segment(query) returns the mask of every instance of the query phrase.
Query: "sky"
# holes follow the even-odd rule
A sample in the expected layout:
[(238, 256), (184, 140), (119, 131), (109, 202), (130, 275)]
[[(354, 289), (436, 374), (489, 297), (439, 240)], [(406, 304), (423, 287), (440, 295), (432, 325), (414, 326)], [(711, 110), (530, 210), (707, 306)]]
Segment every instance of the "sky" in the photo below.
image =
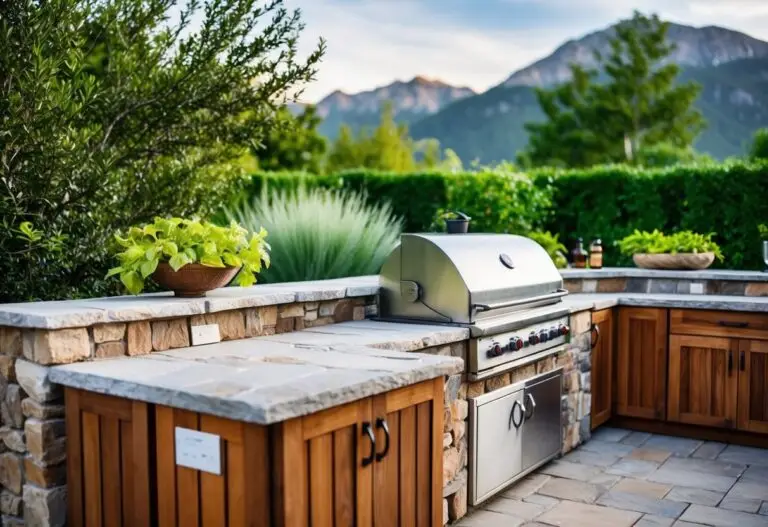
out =
[(549, 54), (566, 41), (609, 26), (619, 20), (631, 16), (633, 9), (659, 14), (663, 19), (694, 26), (719, 25), (768, 41), (768, 0), (284, 0), (287, 7), (301, 9), (305, 27), (300, 43), (302, 52), (308, 53), (322, 36), (327, 42), (327, 50), (315, 82), (306, 86), (301, 100), (313, 103), (337, 89), (350, 93), (368, 90), (399, 80), (407, 81), (418, 75), (483, 91), (501, 82), (513, 72)]

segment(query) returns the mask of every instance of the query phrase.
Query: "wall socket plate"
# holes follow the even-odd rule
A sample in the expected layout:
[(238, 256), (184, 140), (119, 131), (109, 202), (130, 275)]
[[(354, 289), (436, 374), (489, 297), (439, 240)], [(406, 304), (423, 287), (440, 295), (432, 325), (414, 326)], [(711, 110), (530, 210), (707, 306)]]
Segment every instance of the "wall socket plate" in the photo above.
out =
[(177, 465), (214, 474), (221, 475), (221, 437), (217, 435), (176, 426), (175, 431), (175, 461)]
[(218, 324), (209, 324), (205, 325), (191, 326), (191, 342), (193, 346), (216, 343), (220, 342), (221, 338)]

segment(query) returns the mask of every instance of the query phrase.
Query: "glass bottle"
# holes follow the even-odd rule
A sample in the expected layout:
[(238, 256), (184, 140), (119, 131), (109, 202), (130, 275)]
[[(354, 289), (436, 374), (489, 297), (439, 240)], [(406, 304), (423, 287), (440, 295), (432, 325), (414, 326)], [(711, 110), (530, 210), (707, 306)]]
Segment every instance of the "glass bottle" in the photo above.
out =
[(598, 269), (602, 268), (603, 264), (603, 248), (601, 240), (598, 238), (591, 242), (590, 246), (589, 263), (589, 267), (594, 269)]
[(573, 249), (572, 254), (572, 260), (574, 268), (586, 268), (587, 260), (587, 253), (583, 246), (583, 238), (578, 238), (577, 242)]

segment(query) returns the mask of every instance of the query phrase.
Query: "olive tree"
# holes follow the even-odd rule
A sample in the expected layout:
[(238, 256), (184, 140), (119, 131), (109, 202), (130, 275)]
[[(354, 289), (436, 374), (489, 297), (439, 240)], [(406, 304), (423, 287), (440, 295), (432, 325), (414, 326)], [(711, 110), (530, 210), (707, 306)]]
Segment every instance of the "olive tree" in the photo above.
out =
[(325, 48), (322, 39), (308, 56), (298, 56), (298, 38), (303, 27), (299, 12), (286, 9), (282, 0), (108, 0), (16, 0), (0, 3), (0, 252), (0, 301), (71, 297), (112, 292), (102, 277), (109, 264), (107, 250), (113, 230), (160, 215), (209, 215), (237, 190), (242, 176), (233, 162), (269, 132), (281, 105), (300, 94), (301, 86), (312, 79)]

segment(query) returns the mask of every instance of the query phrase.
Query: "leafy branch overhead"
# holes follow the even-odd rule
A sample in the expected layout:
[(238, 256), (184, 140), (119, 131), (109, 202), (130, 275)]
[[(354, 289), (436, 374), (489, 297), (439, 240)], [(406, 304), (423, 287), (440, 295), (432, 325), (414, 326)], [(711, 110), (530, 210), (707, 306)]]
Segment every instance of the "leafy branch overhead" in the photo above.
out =
[(253, 144), (262, 141), (280, 118), (278, 107), (300, 93), (302, 86), (313, 78), (326, 46), (322, 40), (306, 56), (299, 53), (299, 36), (303, 28), (299, 11), (287, 10), (282, 0), (218, 0), (214, 2), (163, 0), (60, 0), (53, 2), (20, 0), (0, 3), (0, 220), (0, 253), (13, 254), (31, 247), (14, 234), (23, 222), (31, 222), (47, 238), (62, 236), (61, 253), (52, 259), (42, 244), (35, 244), (19, 258), (0, 261), (0, 301), (112, 293), (101, 281), (108, 264), (107, 243), (110, 232), (159, 216), (207, 216), (238, 192), (244, 177), (236, 163)]
[(669, 23), (661, 21), (656, 15), (648, 17), (636, 11), (633, 18), (619, 23), (615, 28), (615, 34), (610, 40), (610, 51), (605, 57), (595, 51), (597, 68), (589, 70), (575, 64), (571, 66), (572, 79), (550, 90), (537, 89), (537, 97), (546, 121), (525, 124), (530, 134), (528, 148), (520, 157), (520, 161), (535, 165), (566, 166), (585, 166), (613, 162), (633, 161), (640, 157), (645, 149), (667, 144), (679, 149), (688, 150), (704, 127), (704, 118), (693, 106), (701, 88), (695, 83), (676, 83), (680, 68), (668, 59), (674, 48), (667, 40)]
[(240, 286), (250, 286), (256, 282), (255, 275), (261, 271), (263, 265), (269, 268), (270, 261), (269, 252), (270, 246), (265, 240), (267, 233), (263, 228), (249, 236), (249, 232), (233, 221), (228, 227), (222, 227), (206, 222), (176, 218), (156, 218), (154, 222), (140, 227), (131, 227), (125, 234), (117, 233), (115, 239), (122, 250), (115, 254), (121, 264), (109, 270), (107, 277), (117, 275), (130, 293), (137, 294), (144, 290), (144, 281), (153, 274), (160, 262), (167, 262), (173, 270), (177, 271), (187, 264), (198, 263), (211, 267), (237, 267), (241, 268), (236, 280)]

